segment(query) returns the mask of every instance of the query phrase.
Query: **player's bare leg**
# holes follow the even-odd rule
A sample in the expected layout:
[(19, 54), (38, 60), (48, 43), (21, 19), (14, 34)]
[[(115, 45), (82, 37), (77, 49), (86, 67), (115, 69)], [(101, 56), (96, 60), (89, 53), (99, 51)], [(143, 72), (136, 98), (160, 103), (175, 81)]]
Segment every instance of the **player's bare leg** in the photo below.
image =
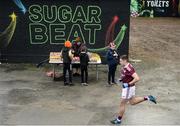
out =
[(121, 118), (124, 114), (127, 102), (129, 102), (125, 99), (122, 99), (121, 103), (120, 101), (120, 107), (119, 116), (121, 116)]
[(129, 102), (131, 105), (135, 105), (145, 101), (150, 101), (156, 104), (156, 100), (155, 97), (154, 97), (150, 95), (149, 96), (141, 97), (132, 97), (129, 101)]
[(140, 103), (146, 101), (144, 97), (132, 97), (129, 101), (129, 102), (131, 105), (135, 105)]
[(120, 104), (120, 109), (119, 114), (117, 118), (111, 121), (112, 124), (121, 124), (121, 122), (123, 115), (124, 115), (127, 102), (130, 101), (128, 102), (132, 105), (135, 105), (145, 101), (150, 101), (156, 104), (156, 98), (151, 95), (143, 97), (136, 97), (134, 96), (128, 100), (127, 99), (122, 99), (121, 103)]
[(112, 124), (120, 124), (121, 123), (121, 119), (123, 116), (125, 112), (126, 105), (128, 101), (127, 99), (122, 99), (120, 103), (120, 110), (117, 118), (116, 119), (111, 121)]

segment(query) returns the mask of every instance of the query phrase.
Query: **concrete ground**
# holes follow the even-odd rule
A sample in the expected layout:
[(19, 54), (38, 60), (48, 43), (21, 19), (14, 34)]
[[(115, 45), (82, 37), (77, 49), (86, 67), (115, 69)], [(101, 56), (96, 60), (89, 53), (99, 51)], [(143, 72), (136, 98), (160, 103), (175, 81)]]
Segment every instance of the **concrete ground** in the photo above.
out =
[[(116, 85), (109, 87), (105, 86), (107, 79), (107, 70), (106, 66), (100, 66), (100, 76), (99, 81), (96, 81), (95, 76), (95, 68), (89, 68), (90, 74), (90, 85), (87, 87), (83, 87), (79, 85), (80, 80), (78, 78), (74, 78), (75, 87), (64, 87), (62, 82), (53, 82), (51, 78), (46, 77), (45, 72), (48, 68), (43, 68), (37, 69), (35, 65), (13, 64), (0, 64), (0, 124), (3, 125), (7, 124), (12, 125), (36, 125), (54, 124), (61, 125), (69, 124), (84, 125), (90, 124), (101, 125), (110, 125), (109, 120), (113, 119), (117, 113), (119, 107), (121, 87)], [(141, 81), (137, 85), (136, 92), (137, 96), (142, 96), (151, 94), (157, 97), (158, 103), (157, 105), (147, 102), (134, 106), (128, 105), (122, 124), (127, 125), (180, 125), (180, 49), (180, 45), (179, 41), (180, 37), (180, 20), (175, 18), (156, 18), (152, 19), (144, 18), (139, 18), (135, 19), (131, 19), (130, 48), (130, 57), (134, 59), (139, 59), (143, 61), (133, 64), (141, 78)], [(119, 69), (117, 72), (117, 79), (119, 75)]]

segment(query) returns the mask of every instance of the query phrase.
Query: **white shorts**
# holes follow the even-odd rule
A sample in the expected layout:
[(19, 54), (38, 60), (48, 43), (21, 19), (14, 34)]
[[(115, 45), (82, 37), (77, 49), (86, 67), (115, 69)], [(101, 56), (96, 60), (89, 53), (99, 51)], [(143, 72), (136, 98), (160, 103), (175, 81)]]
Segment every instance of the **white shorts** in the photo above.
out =
[(122, 99), (131, 99), (134, 95), (135, 97), (135, 86), (131, 86), (133, 87), (123, 88), (122, 89)]

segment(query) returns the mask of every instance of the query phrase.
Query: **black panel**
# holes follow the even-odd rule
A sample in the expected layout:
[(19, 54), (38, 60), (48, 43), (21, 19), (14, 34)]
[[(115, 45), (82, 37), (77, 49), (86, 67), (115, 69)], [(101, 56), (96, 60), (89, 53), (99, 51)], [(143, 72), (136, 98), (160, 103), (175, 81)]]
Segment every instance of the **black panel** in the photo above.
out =
[[(47, 58), (50, 51), (60, 51), (63, 45), (64, 40), (68, 38), (70, 31), (73, 25), (75, 27), (73, 31), (77, 31), (79, 35), (79, 26), (81, 30), (84, 37), (84, 42), (86, 42), (87, 47), (92, 49), (96, 49), (105, 47), (105, 43), (106, 33), (108, 28), (111, 23), (114, 16), (117, 15), (119, 18), (119, 20), (115, 26), (114, 34), (115, 38), (118, 33), (123, 25), (127, 26), (123, 40), (121, 44), (118, 49), (120, 54), (128, 54), (129, 42), (129, 28), (130, 0), (68, 0), (64, 1), (58, 0), (20, 0), (27, 10), (25, 14), (22, 11), (12, 0), (0, 0), (0, 34), (6, 29), (11, 22), (9, 15), (13, 12), (17, 15), (17, 23), (15, 31), (11, 40), (7, 47), (0, 47), (1, 51), (1, 62), (13, 62), (34, 63), (39, 62)], [(78, 20), (75, 20), (77, 17), (74, 18), (74, 22), (72, 22), (72, 18), (68, 21), (68, 20), (63, 19), (62, 8), (70, 8), (71, 13), (70, 14), (66, 14), (64, 18), (68, 17), (69, 15), (72, 17), (77, 9), (81, 8), (82, 6), (85, 17)], [(50, 9), (53, 5), (55, 18), (45, 21), (44, 18), (47, 17), (46, 8)], [(93, 36), (89, 37), (89, 31), (84, 27), (90, 27), (91, 31), (93, 28), (97, 29), (101, 26), (101, 30), (96, 30), (95, 40), (93, 43)], [(44, 36), (41, 41), (37, 41), (37, 39), (32, 39), (37, 36), (40, 32), (40, 37)], [(38, 16), (37, 20), (30, 20), (30, 16), (31, 18), (33, 13), (35, 17)], [(65, 34), (64, 37), (59, 37), (58, 40), (54, 39), (56, 35), (62, 35)], [(88, 12), (91, 13), (92, 23), (86, 18), (89, 18)], [(105, 56), (105, 52), (98, 52), (102, 58)], [(98, 13), (99, 10), (101, 10), (99, 17), (95, 14), (93, 18), (93, 13)], [(63, 30), (54, 32), (54, 28), (59, 28)], [(39, 32), (32, 32), (36, 29), (38, 30), (37, 27), (41, 27)], [(70, 41), (73, 41), (75, 38), (71, 34)], [(43, 31), (47, 29), (46, 33)], [(65, 21), (67, 22), (62, 22), (62, 20)], [(33, 10), (35, 9), (37, 13)], [(2, 41), (7, 41), (6, 39)], [(92, 28), (92, 24), (94, 25)], [(91, 39), (89, 42), (90, 37)], [(97, 21), (100, 20), (100, 22)]]

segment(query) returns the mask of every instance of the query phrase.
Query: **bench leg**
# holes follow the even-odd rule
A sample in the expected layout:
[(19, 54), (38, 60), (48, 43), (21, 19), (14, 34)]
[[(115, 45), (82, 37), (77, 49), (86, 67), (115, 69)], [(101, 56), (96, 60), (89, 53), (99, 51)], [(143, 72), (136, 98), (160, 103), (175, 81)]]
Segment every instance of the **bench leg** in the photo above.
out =
[(55, 81), (55, 64), (53, 64), (53, 81)]

